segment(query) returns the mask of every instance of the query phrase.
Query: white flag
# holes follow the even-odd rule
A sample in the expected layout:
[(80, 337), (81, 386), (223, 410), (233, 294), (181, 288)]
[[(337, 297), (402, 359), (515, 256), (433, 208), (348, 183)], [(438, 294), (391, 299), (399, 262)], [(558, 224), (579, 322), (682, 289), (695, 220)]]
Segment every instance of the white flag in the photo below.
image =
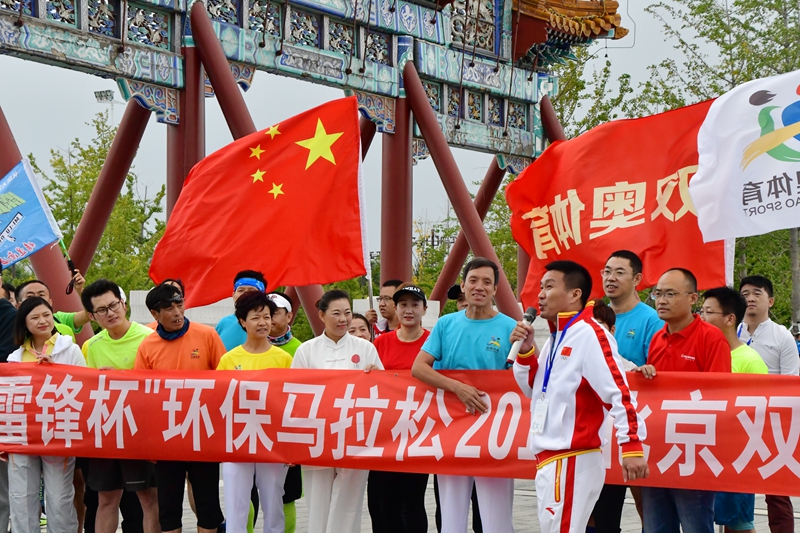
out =
[(729, 238), (761, 234), (781, 229), (800, 226), (800, 70), (790, 73), (748, 82), (723, 95), (713, 103), (698, 133), (699, 169), (688, 186), (697, 213), (698, 221), (705, 242)]

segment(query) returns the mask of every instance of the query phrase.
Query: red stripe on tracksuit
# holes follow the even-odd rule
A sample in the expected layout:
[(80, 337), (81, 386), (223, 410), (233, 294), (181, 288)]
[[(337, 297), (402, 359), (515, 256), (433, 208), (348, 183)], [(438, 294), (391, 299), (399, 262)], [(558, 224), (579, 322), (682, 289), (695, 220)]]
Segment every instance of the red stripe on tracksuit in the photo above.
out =
[(561, 533), (569, 533), (570, 530), (574, 498), (574, 488), (576, 464), (577, 456), (571, 456), (566, 459), (566, 469), (564, 486), (563, 491), (563, 503), (560, 530)]

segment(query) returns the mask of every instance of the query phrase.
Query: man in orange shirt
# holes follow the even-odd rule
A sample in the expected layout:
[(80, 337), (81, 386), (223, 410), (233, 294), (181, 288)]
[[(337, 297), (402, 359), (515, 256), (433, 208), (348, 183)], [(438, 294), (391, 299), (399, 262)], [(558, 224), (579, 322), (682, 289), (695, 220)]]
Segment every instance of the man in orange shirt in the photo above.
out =
[[(650, 296), (656, 303), (657, 316), (665, 321), (665, 325), (651, 340), (646, 364), (636, 369), (649, 379), (655, 378), (657, 372), (666, 371), (697, 372), (731, 372), (731, 352), (727, 339), (720, 329), (703, 320), (691, 310), (698, 300), (696, 277), (689, 270), (674, 267), (663, 274)], [(714, 492), (685, 489), (642, 487), (642, 496), (644, 531), (651, 533), (676, 533), (682, 529), (685, 533), (714, 533)]]
[[(184, 300), (179, 288), (163, 282), (148, 293), (145, 302), (153, 317), (158, 323), (155, 333), (144, 339), (138, 349), (134, 370), (187, 370), (192, 371), (215, 370), (225, 350), (221, 340), (213, 328), (197, 323), (191, 323), (184, 315)], [(192, 487), (196, 504), (198, 533), (215, 533), (223, 520), (219, 497), (219, 463), (176, 461), (158, 461), (156, 467), (160, 526), (163, 533), (180, 533), (182, 526), (184, 487), (187, 474)]]

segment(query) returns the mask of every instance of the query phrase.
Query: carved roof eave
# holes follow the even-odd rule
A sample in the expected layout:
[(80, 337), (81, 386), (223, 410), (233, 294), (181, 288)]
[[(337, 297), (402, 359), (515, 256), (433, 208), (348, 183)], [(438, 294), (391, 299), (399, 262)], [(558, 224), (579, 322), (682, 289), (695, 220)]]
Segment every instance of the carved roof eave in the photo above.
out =
[(519, 10), (519, 16), (529, 17), (543, 22), (553, 29), (565, 34), (579, 37), (590, 38), (606, 35), (614, 29), (614, 39), (620, 39), (629, 32), (625, 29), (620, 27), (621, 17), (617, 12), (619, 6), (618, 2), (610, 0), (603, 2), (580, 0), (513, 0), (513, 10)]

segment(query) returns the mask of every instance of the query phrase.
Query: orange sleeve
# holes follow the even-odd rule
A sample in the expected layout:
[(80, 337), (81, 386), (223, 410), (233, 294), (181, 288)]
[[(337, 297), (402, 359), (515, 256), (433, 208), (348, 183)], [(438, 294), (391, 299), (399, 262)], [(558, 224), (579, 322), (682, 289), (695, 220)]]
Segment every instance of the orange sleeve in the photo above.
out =
[(143, 341), (139, 346), (136, 356), (134, 366), (134, 370), (151, 369), (151, 367), (143, 349), (145, 344)]

